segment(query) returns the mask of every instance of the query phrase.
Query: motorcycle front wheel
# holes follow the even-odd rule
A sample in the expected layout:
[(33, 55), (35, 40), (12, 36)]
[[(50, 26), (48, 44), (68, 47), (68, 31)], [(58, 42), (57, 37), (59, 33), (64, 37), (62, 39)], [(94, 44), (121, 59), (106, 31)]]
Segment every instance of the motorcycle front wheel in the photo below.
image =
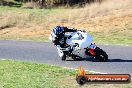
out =
[(95, 59), (96, 57), (99, 61), (104, 62), (108, 61), (108, 56), (105, 51), (104, 51), (98, 47), (97, 46), (95, 50), (94, 50), (96, 54)]

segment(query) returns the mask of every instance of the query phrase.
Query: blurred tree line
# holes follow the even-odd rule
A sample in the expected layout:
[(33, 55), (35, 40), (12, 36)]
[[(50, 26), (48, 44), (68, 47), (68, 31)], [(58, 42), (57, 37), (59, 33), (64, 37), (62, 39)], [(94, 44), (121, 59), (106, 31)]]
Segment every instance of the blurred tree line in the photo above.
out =
[(104, 0), (0, 0), (0, 5), (7, 6), (11, 6), (20, 7), (25, 4), (22, 3), (31, 3), (26, 6), (29, 8), (34, 8), (32, 7), (37, 6), (41, 8), (45, 8), (50, 7), (50, 8), (60, 6), (71, 6), (75, 5), (82, 6), (88, 3), (99, 2), (100, 3)]
[(14, 1), (21, 2), (33, 2), (38, 3), (42, 6), (49, 6), (47, 5), (54, 6), (67, 5), (71, 6), (77, 4), (81, 5), (84, 4), (88, 3), (97, 2), (101, 3), (103, 1), (101, 0), (16, 0)]

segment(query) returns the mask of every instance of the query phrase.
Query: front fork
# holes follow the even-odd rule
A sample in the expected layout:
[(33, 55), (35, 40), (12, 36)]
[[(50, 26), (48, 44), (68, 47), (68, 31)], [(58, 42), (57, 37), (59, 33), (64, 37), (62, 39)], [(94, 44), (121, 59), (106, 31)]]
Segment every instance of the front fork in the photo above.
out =
[(92, 44), (91, 44), (86, 51), (86, 54), (90, 54), (88, 55), (96, 57), (94, 56), (96, 56), (96, 52), (95, 54), (94, 50), (97, 46), (94, 44), (96, 43)]

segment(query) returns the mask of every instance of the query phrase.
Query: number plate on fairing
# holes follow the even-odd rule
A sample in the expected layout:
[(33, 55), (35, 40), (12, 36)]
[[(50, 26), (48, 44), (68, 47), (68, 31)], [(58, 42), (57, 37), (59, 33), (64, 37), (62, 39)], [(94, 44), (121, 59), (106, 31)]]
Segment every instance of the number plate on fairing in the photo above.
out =
[(88, 47), (91, 49), (95, 49), (97, 46), (94, 44), (92, 44)]

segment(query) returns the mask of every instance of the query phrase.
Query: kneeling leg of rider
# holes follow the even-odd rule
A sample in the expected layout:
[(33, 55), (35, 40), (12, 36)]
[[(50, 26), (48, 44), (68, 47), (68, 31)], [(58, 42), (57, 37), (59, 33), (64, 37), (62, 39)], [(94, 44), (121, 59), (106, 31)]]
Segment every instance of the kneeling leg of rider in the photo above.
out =
[(61, 49), (62, 47), (60, 45), (56, 45), (58, 53), (60, 57), (63, 57), (64, 53)]

